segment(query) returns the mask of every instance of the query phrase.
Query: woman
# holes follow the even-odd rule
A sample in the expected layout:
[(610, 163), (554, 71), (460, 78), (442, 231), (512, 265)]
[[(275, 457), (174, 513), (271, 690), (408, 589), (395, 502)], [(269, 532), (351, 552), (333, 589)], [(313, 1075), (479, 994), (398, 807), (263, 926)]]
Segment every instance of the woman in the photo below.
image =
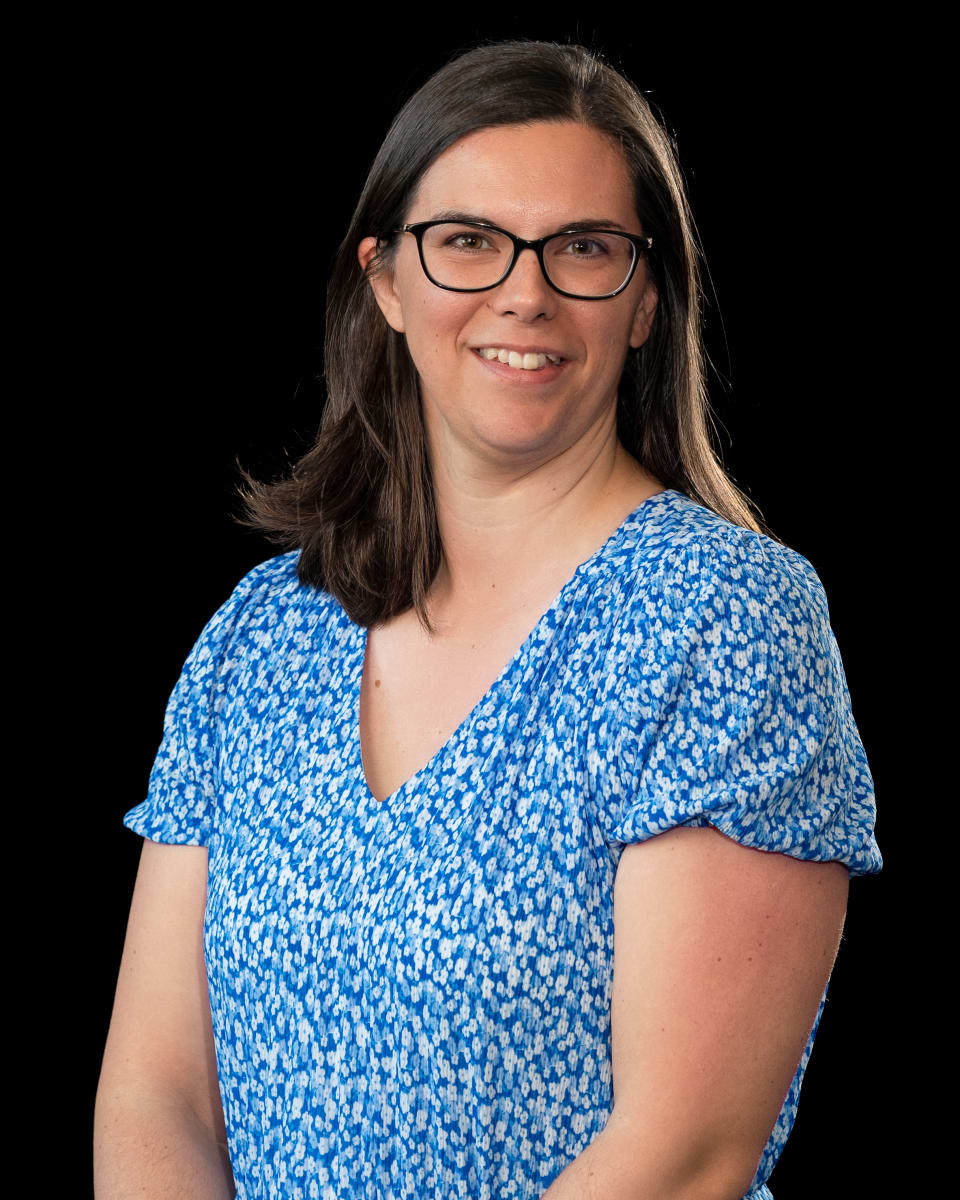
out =
[(170, 699), (147, 798), (123, 817), (145, 839), (97, 1101), (96, 1171), (102, 1200), (138, 1183), (203, 1196), (274, 1197), (771, 1198), (766, 1182), (792, 1125), (843, 924), (849, 877), (880, 871), (873, 790), (821, 584), (811, 564), (762, 527), (709, 448), (693, 226), (672, 146), (635, 87), (583, 47), (507, 41), (470, 50), (441, 69), (403, 106), (375, 160), (329, 284), (325, 370), (329, 396), (318, 442), (281, 484), (249, 483), (247, 522), (288, 548), (250, 570), (202, 631)]

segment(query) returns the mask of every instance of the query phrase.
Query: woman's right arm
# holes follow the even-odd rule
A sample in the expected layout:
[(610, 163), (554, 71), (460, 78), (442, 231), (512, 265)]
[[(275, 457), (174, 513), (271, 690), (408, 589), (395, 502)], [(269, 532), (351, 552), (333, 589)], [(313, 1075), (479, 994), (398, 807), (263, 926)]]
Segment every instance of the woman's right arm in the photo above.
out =
[(164, 844), (144, 839), (96, 1097), (94, 1124), (94, 1184), (96, 1200), (146, 1200), (188, 1196), (201, 1200), (232, 1200), (235, 1194), (219, 1089), (202, 936), (206, 899), (207, 853), (206, 847)]

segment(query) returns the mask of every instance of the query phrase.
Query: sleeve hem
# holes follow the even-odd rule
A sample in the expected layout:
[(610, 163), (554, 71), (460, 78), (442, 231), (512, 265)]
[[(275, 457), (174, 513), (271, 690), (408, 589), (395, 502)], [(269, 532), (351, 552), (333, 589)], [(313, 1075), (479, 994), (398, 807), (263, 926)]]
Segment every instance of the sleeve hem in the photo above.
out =
[(709, 826), (746, 848), (766, 853), (776, 853), (802, 861), (825, 862), (839, 862), (848, 868), (848, 878), (879, 873), (882, 868), (882, 860), (878, 854), (868, 849), (866, 857), (859, 855), (852, 859), (849, 854), (827, 848), (817, 853), (811, 853), (812, 847), (798, 844), (785, 845), (780, 838), (777, 845), (759, 845), (749, 841), (751, 829), (720, 813), (698, 813), (678, 821), (672, 821), (655, 830), (649, 826), (634, 829), (621, 827), (619, 833), (626, 833), (625, 837), (617, 837), (616, 841), (624, 845), (645, 841), (675, 828)]
[(176, 844), (209, 846), (210, 837), (206, 830), (193, 831), (174, 828), (169, 824), (157, 819), (149, 814), (127, 813), (123, 819), (123, 825), (134, 833), (148, 840), (164, 844)]

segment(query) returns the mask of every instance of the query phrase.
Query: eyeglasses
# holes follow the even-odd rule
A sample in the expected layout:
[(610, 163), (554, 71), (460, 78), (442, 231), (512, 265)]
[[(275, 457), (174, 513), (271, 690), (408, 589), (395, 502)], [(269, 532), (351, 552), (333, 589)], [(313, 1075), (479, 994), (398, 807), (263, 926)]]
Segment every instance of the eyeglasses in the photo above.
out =
[(560, 294), (575, 299), (603, 299), (615, 297), (629, 285), (641, 257), (653, 246), (653, 237), (608, 230), (566, 231), (529, 241), (492, 224), (443, 221), (425, 221), (406, 225), (378, 238), (378, 243), (395, 234), (410, 233), (416, 237), (421, 265), (428, 279), (439, 288), (460, 292), (478, 292), (496, 287), (508, 277), (523, 249), (534, 250), (547, 283)]

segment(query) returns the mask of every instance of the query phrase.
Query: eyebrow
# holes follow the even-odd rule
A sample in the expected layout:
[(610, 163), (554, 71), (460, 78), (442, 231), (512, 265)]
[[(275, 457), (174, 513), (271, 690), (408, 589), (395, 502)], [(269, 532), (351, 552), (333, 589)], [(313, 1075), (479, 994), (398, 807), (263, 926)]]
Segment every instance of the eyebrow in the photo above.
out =
[[(557, 232), (576, 232), (603, 229), (615, 229), (627, 232), (623, 225), (613, 220), (604, 218), (593, 218), (584, 220), (565, 222)], [(497, 225), (498, 223), (482, 215), (468, 213), (460, 210), (445, 209), (435, 213), (427, 219), (434, 221), (452, 221), (470, 224), (478, 224)]]

